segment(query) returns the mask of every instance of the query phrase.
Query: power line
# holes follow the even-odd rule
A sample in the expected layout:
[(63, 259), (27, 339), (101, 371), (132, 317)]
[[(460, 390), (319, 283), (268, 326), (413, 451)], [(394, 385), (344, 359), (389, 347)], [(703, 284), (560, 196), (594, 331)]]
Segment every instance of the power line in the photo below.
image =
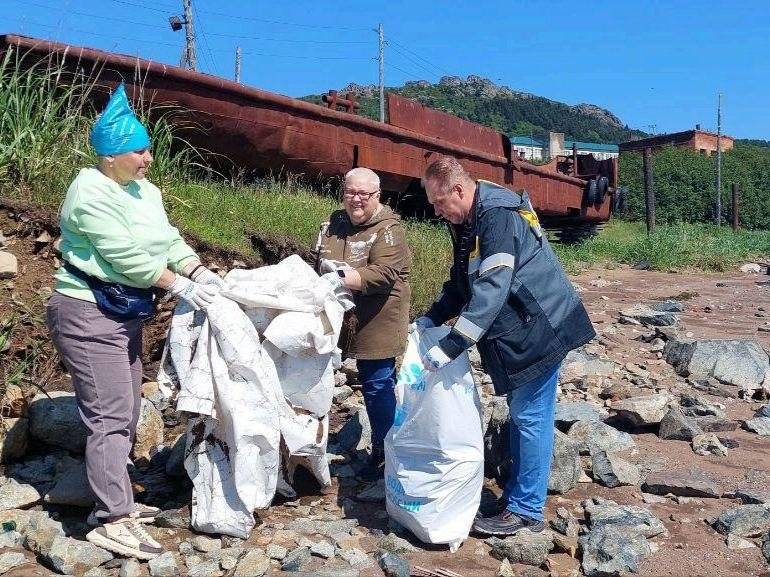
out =
[(392, 68), (400, 72), (408, 77), (413, 78), (417, 80), (421, 80), (423, 79), (419, 77), (396, 66), (392, 64), (389, 64), (389, 68)]
[[(178, 47), (178, 44), (163, 42), (152, 40), (141, 39), (133, 37), (120, 36), (112, 34), (104, 34), (91, 31), (67, 27), (66, 31), (93, 36), (132, 41), (136, 43), (155, 45), (161, 45), (173, 47)], [(58, 25), (45, 24), (29, 20), (27, 20), (26, 23), (49, 29), (57, 29)]]
[[(221, 76), (218, 66), (214, 58), (205, 33), (202, 26), (200, 18), (197, 17), (197, 10), (195, 10), (194, 18), (197, 22), (197, 25), (199, 30), (208, 54), (209, 59), (212, 65), (212, 72)], [(191, 13), (193, 12), (192, 5), (191, 6)]]
[[(121, 18), (106, 16), (74, 10), (68, 10), (66, 13), (93, 18), (118, 22), (124, 24), (128, 24), (156, 29), (165, 29), (165, 27), (160, 25), (143, 22), (132, 21)], [(26, 6), (33, 6), (49, 10), (55, 10), (57, 7), (42, 4), (35, 2), (16, 0), (17, 2)]]
[[(304, 28), (347, 31), (364, 31), (368, 32), (369, 28), (357, 27), (348, 27), (330, 26), (303, 24), (285, 21), (278, 21), (240, 15), (234, 15), (225, 13), (206, 10), (200, 10), (199, 12), (211, 15), (240, 20), (246, 20), (264, 23)], [(112, 0), (115, 1), (124, 1), (122, 0)]]
[(441, 72), (447, 75), (451, 75), (451, 73), (445, 69), (433, 63), (407, 47), (393, 40), (390, 41), (399, 47), (403, 50), (413, 55), (432, 67)]
[(370, 44), (370, 41), (352, 41), (330, 40), (298, 39), (283, 39), (277, 38), (257, 37), (245, 35), (224, 33), (209, 33), (210, 36), (230, 38), (241, 39), (276, 42), (293, 43), (322, 44), (355, 44), (359, 45), (364, 44)]
[(426, 72), (431, 76), (435, 75), (434, 71), (429, 69), (423, 65), (419, 63), (416, 59), (412, 58), (411, 57), (394, 46), (389, 44), (391, 48), (394, 48), (401, 57), (406, 59), (410, 61), (414, 65)]

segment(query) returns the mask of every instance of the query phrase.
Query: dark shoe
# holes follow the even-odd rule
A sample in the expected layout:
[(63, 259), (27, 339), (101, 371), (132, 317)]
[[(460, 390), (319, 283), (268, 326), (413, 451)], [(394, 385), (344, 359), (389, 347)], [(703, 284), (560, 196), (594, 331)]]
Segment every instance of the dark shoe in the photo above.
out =
[(486, 499), (482, 495), (482, 499), (478, 510), (475, 517), (477, 519), (485, 518), (495, 516), (503, 512), (506, 508), (508, 503), (507, 500), (502, 497), (495, 499)]
[(503, 512), (491, 517), (476, 519), (473, 525), (473, 531), (482, 535), (503, 536), (509, 536), (514, 535), (522, 530), (527, 529), (533, 532), (541, 532), (544, 528), (544, 523), (540, 521), (505, 510)]
[(373, 448), (367, 464), (358, 476), (364, 481), (375, 481), (384, 478), (384, 463), (385, 459), (384, 452), (384, 448), (380, 447)]

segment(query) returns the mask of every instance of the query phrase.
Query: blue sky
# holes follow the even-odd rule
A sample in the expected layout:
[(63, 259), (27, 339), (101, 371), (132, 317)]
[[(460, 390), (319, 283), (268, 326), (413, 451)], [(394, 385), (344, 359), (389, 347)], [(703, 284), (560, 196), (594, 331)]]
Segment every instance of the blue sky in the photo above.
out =
[[(245, 84), (293, 96), (318, 93), (354, 82), (362, 84), (376, 83), (377, 23), (383, 23), (386, 40), (386, 85), (400, 85), (406, 80), (424, 79), (436, 82), (442, 75), (480, 75), (507, 86), (571, 104), (589, 102), (609, 109), (631, 127), (662, 132), (687, 129), (699, 123), (705, 128), (716, 129), (717, 92), (723, 93), (723, 132), (740, 137), (770, 139), (770, 2), (763, 0), (731, 2), (669, 0), (665, 2), (523, 1), (428, 2), (420, 1), (281, 1), (193, 0), (197, 25), (199, 67), (204, 72), (233, 78), (235, 46), (244, 50), (242, 79)], [(126, 53), (174, 64), (178, 62), (185, 34), (169, 30), (167, 16), (181, 13), (181, 0), (0, 0), (0, 33), (15, 32)]]

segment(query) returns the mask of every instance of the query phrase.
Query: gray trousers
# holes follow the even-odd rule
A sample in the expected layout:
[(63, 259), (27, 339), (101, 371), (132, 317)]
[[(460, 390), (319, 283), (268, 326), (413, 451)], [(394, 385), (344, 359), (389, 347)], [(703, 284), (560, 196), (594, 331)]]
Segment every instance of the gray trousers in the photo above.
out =
[(142, 366), (141, 359), (143, 320), (122, 321), (105, 315), (93, 303), (65, 296), (55, 292), (49, 301), (47, 309), (47, 322), (54, 343), (71, 375), (81, 418), (88, 431), (85, 456), (88, 480), (96, 502), (96, 517), (105, 522), (126, 515), (134, 510), (133, 494), (127, 468), (140, 411)]

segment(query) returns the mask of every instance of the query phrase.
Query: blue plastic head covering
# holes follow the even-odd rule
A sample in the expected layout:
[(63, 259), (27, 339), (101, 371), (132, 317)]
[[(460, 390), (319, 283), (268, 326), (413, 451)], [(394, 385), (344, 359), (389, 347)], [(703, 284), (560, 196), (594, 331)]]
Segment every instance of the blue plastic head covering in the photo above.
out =
[(112, 95), (104, 110), (91, 129), (91, 142), (96, 152), (100, 156), (115, 155), (147, 148), (150, 146), (150, 138), (146, 129), (135, 115), (129, 103), (123, 83), (121, 83)]

